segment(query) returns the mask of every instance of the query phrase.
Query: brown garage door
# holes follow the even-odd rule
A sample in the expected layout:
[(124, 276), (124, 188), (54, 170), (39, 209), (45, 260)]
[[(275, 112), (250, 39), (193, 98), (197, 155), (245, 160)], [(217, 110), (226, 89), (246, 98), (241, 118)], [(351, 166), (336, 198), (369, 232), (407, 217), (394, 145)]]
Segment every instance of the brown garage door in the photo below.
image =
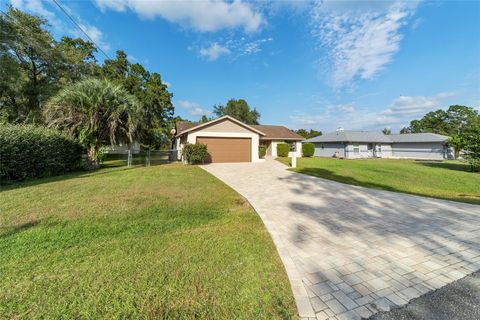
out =
[(218, 163), (223, 162), (251, 162), (251, 138), (230, 138), (208, 137), (197, 137), (197, 143), (199, 143), (207, 145), (208, 156), (207, 157), (206, 162)]

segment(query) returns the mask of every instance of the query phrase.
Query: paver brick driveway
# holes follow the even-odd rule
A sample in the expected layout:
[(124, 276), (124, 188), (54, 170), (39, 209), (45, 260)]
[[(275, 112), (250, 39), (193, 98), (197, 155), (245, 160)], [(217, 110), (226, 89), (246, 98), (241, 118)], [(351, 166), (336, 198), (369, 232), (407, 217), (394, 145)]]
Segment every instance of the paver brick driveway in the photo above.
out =
[(213, 164), (202, 167), (222, 180), (248, 199), (262, 218), (276, 245), (290, 280), (300, 316), (304, 318), (331, 319), (359, 319), (389, 308), (407, 303), (411, 299), (456, 280), (480, 268), (480, 206), (465, 204), (353, 186), (287, 171), (285, 166), (273, 160), (260, 163), (230, 164)]

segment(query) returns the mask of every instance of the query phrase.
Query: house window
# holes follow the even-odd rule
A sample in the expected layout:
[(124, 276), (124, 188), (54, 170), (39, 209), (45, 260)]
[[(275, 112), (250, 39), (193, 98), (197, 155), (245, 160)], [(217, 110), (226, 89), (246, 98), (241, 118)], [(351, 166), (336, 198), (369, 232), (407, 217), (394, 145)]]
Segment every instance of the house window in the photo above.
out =
[(322, 144), (321, 147), (322, 150), (324, 150), (324, 144)]
[(290, 151), (292, 152), (296, 152), (296, 142), (291, 142), (289, 143), (290, 147)]
[(381, 153), (382, 151), (382, 147), (380, 143), (378, 146), (377, 144), (377, 151)]
[(357, 154), (360, 153), (359, 148), (359, 144), (354, 144), (353, 147), (354, 154), (355, 153)]

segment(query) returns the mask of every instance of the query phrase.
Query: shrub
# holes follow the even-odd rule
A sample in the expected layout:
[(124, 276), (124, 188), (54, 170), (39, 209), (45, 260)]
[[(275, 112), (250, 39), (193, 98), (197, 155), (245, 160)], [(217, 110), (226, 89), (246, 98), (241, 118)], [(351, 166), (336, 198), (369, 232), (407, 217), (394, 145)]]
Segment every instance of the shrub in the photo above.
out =
[(183, 147), (182, 153), (185, 158), (187, 162), (191, 164), (204, 163), (205, 160), (207, 156), (207, 146), (203, 144), (188, 144)]
[(266, 154), (266, 150), (267, 150), (266, 146), (262, 145), (260, 145), (258, 149), (259, 151), (259, 156), (260, 158), (264, 158)]
[(286, 143), (281, 143), (277, 144), (277, 153), (278, 157), (287, 157), (290, 151), (290, 145)]
[(464, 156), (469, 163), (471, 168), (472, 172), (480, 171), (480, 126), (468, 131), (464, 136), (464, 151), (465, 155)]
[(59, 131), (30, 125), (0, 125), (0, 181), (3, 182), (48, 176), (61, 174), (78, 169), (81, 161), (82, 147), (76, 140), (67, 136)]
[(307, 142), (302, 144), (302, 153), (303, 157), (311, 157), (314, 155), (315, 147), (313, 143), (312, 143)]

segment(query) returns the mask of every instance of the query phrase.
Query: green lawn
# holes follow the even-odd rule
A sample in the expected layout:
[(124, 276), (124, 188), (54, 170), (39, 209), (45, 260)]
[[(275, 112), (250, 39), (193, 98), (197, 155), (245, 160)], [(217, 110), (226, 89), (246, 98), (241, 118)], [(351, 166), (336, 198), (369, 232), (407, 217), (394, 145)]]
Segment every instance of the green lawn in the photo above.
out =
[[(413, 194), (476, 204), (480, 204), (480, 174), (469, 172), (469, 165), (454, 161), (437, 162), (433, 161), (400, 160), (388, 159), (344, 160), (329, 158), (299, 158), (297, 162), (297, 168), (291, 170), (301, 173), (349, 184), (379, 189)], [(289, 164), (289, 158), (278, 158), (282, 163)]]
[(0, 192), (0, 319), (164, 319), (219, 319), (296, 318), (296, 311), (294, 301), (286, 274), (269, 235), (257, 214), (239, 195), (215, 178), (198, 167), (172, 164), (145, 168), (113, 167), (90, 173), (79, 173), (27, 182), (3, 188)]

